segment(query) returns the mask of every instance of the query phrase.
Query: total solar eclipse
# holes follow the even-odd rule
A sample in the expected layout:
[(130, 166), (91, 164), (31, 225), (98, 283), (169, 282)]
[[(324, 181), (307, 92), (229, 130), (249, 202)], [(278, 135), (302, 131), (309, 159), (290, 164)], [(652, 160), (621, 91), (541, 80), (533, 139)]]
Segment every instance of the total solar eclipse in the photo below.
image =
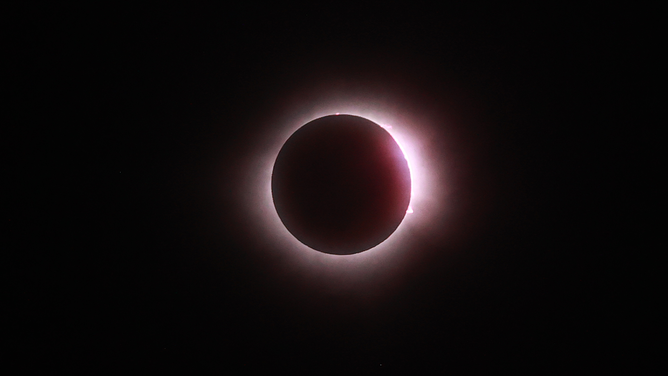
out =
[(337, 255), (347, 255), (359, 253), (377, 246), (388, 238), (398, 227), (406, 214), (411, 198), (411, 175), (408, 163), (400, 147), (391, 135), (379, 125), (362, 117), (350, 115), (329, 115), (310, 121), (292, 134), (281, 148), (274, 165), (271, 180), (272, 197), (276, 211), (282, 223), (295, 238), (312, 249), (325, 253)]

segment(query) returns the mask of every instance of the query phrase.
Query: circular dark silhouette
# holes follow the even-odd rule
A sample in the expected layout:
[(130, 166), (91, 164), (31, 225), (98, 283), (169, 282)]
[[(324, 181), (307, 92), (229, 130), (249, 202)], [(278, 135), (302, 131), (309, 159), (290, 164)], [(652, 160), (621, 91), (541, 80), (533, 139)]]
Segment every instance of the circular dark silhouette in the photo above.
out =
[(348, 115), (330, 115), (313, 120), (300, 128), (286, 141), (278, 155), (273, 170), (271, 186), (274, 204), (281, 220), (291, 234), (304, 244), (314, 249), (325, 253), (341, 255), (355, 254), (376, 246), (389, 237), (403, 220), (410, 201), (411, 179), (407, 162), (400, 148), (390, 134), (374, 122), (360, 117)]

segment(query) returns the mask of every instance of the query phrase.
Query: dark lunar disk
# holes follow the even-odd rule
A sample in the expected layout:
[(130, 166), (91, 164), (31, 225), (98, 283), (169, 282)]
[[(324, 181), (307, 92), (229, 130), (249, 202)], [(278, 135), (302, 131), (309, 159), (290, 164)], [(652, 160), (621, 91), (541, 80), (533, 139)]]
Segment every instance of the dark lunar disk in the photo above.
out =
[(410, 201), (411, 179), (407, 162), (397, 143), (383, 128), (371, 121), (360, 117), (348, 115), (332, 115), (313, 120), (296, 131), (286, 142), (279, 153), (272, 173), (272, 196), (278, 215), (290, 233), (307, 246), (325, 253), (343, 255), (359, 253), (380, 244), (392, 234), (404, 218)]

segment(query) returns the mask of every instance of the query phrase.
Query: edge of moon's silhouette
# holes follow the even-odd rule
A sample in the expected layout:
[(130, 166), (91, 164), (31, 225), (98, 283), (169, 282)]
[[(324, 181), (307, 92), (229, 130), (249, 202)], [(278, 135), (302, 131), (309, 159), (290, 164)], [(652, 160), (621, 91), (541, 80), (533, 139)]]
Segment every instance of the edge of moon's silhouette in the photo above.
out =
[(411, 178), (407, 160), (399, 146), (391, 135), (376, 123), (361, 117), (350, 115), (330, 115), (310, 121), (292, 134), (282, 147), (276, 159), (272, 173), (271, 186), (273, 200), (278, 216), (289, 232), (302, 243), (315, 250), (329, 254), (346, 255), (358, 253), (373, 248), (387, 239), (397, 228), (404, 219), (411, 197)]

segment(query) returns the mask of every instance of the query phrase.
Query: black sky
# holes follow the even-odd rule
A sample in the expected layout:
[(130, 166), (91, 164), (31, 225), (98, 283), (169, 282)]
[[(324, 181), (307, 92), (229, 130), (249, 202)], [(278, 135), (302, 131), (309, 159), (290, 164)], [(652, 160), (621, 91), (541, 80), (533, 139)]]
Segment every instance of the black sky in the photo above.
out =
[[(625, 75), (609, 80), (624, 60), (618, 46), (629, 43), (616, 18), (606, 18), (591, 9), (502, 7), (468, 11), (413, 9), (398, 7), (255, 7), (206, 6), (28, 10), (17, 66), (18, 96), (26, 123), (16, 132), (26, 143), (14, 153), (18, 186), (19, 210), (13, 211), (9, 222), (21, 262), (11, 275), (19, 299), (13, 307), (21, 333), (14, 345), (25, 354), (57, 354), (52, 367), (102, 369), (193, 370), (201, 367), (222, 372), (235, 367), (390, 372), (394, 369), (472, 374), (504, 368), (532, 374), (560, 373), (577, 365), (595, 369), (616, 364), (617, 315), (613, 296), (618, 258), (607, 236), (619, 227), (606, 203), (615, 196), (599, 182), (610, 175), (613, 162), (603, 157), (621, 119), (611, 90), (627, 84)], [(429, 224), (446, 235), (420, 238), (411, 256), (386, 286), (373, 285), (373, 293), (349, 294), (279, 267), (286, 263), (267, 256), (250, 241), (264, 234), (246, 219), (240, 181), (274, 113), (293, 111), (305, 97), (333, 87), (340, 96), (370, 89), (402, 99), (402, 105), (447, 120), (430, 135), (433, 154), (448, 155), (449, 183), (457, 192), (447, 204), (459, 208), (455, 218)]]

